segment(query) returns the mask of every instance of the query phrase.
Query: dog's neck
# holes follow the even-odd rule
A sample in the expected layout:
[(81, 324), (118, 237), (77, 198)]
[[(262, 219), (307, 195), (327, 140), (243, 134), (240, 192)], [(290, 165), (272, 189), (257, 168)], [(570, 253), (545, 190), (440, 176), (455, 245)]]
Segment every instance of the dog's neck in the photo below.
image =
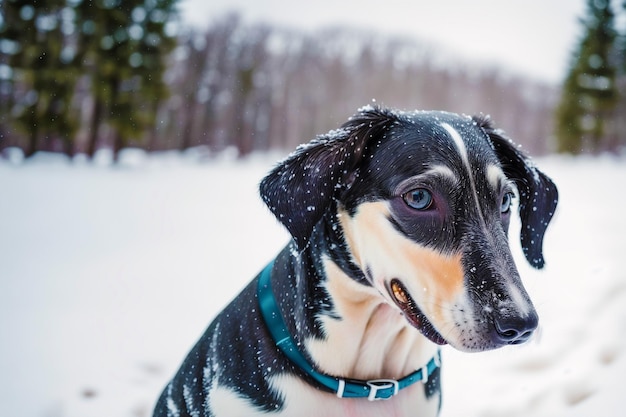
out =
[(334, 262), (328, 260), (324, 262), (327, 276), (326, 288), (331, 297), (338, 319), (330, 316), (322, 316), (318, 319), (322, 324), (326, 336), (325, 340), (311, 339), (306, 342), (307, 349), (320, 368), (326, 373), (350, 378), (365, 379), (388, 378), (399, 379), (423, 366), (436, 354), (438, 347), (428, 340), (409, 324), (398, 310), (387, 304), (373, 288), (357, 283), (345, 274)]
[[(308, 248), (297, 256), (291, 250), (288, 260), (294, 280), (287, 284), (291, 288), (282, 290), (300, 300), (305, 299), (304, 305), (319, 307), (305, 308), (299, 311), (297, 305), (291, 306), (287, 319), (296, 339), (305, 346), (307, 352), (320, 371), (334, 376), (364, 380), (386, 378), (399, 379), (422, 367), (436, 354), (438, 347), (409, 324), (400, 311), (386, 302), (376, 290), (365, 282), (363, 273), (351, 260), (345, 243), (338, 228), (328, 223), (317, 228)], [(309, 270), (318, 270), (317, 277), (299, 275)], [(322, 258), (322, 262), (312, 266), (313, 260)], [(285, 300), (289, 305), (291, 300)]]

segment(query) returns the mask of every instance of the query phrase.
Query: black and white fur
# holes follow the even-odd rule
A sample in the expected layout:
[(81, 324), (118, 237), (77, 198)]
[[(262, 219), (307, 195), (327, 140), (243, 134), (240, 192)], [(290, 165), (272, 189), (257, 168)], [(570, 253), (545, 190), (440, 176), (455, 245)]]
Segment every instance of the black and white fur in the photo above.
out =
[[(517, 195), (522, 226), (521, 239), (525, 257), (535, 268), (543, 268), (542, 240), (557, 203), (557, 188), (485, 116), (471, 118), (443, 112), (402, 112), (370, 107), (363, 109), (340, 128), (303, 145), (265, 177), (260, 186), (262, 199), (294, 238), (275, 259), (271, 283), (288, 328), (306, 357), (324, 374), (358, 379), (401, 378), (425, 365), (445, 342), (462, 351), (482, 351), (527, 341), (537, 326), (538, 317), (518, 274), (507, 242), (511, 196)], [(329, 393), (288, 360), (275, 345), (261, 317), (257, 299), (258, 275), (213, 321), (161, 395), (153, 416), (388, 416), (437, 416), (441, 400), (439, 370), (424, 384), (416, 383), (389, 400), (372, 402), (365, 399), (343, 399)]]

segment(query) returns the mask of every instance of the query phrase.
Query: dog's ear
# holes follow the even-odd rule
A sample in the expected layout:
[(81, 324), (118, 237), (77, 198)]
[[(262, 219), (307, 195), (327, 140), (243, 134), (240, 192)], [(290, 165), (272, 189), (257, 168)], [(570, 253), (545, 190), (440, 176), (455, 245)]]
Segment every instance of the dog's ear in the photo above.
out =
[(527, 156), (521, 152), (511, 140), (504, 136), (503, 132), (493, 127), (488, 117), (478, 116), (473, 119), (486, 133), (507, 177), (516, 183), (519, 193), (519, 212), (522, 228), (520, 234), (522, 249), (527, 260), (534, 268), (541, 269), (545, 265), (542, 249), (544, 235), (550, 221), (554, 214), (558, 201), (558, 190), (550, 178), (536, 168)]
[(263, 200), (279, 221), (288, 229), (300, 251), (306, 247), (313, 229), (333, 203), (339, 192), (349, 186), (354, 179), (361, 159), (371, 138), (379, 138), (396, 118), (392, 112), (375, 107), (368, 107), (362, 109), (339, 129), (320, 136), (309, 143), (298, 147), (295, 152), (277, 165), (260, 183), (260, 193)]

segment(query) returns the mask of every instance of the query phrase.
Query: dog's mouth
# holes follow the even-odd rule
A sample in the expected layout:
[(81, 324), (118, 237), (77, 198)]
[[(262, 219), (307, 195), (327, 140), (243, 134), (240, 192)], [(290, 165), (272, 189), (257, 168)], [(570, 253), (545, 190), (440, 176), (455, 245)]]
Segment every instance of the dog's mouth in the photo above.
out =
[(400, 309), (409, 323), (416, 328), (426, 337), (433, 342), (439, 345), (445, 345), (447, 342), (435, 329), (433, 325), (419, 308), (402, 283), (397, 279), (395, 278), (391, 280), (388, 290), (391, 296)]

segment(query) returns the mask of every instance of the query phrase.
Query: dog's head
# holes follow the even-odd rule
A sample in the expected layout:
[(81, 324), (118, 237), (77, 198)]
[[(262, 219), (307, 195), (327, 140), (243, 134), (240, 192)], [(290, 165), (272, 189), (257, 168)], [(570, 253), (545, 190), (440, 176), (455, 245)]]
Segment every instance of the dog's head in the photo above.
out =
[(329, 222), (329, 213), (335, 228), (340, 228), (351, 265), (362, 274), (360, 281), (374, 287), (387, 302), (397, 307), (411, 324), (436, 344), (448, 343), (461, 350), (478, 351), (526, 341), (537, 326), (537, 314), (521, 282), (508, 245), (507, 235), (513, 199), (517, 197), (522, 227), (520, 235), (525, 257), (533, 267), (543, 268), (542, 238), (557, 205), (557, 189), (550, 179), (532, 165), (529, 160), (484, 117), (468, 117), (442, 112), (398, 112), (376, 108), (364, 108), (339, 130), (330, 132), (303, 146), (276, 167), (261, 183), (261, 195), (271, 210), (290, 232), (299, 251), (305, 249), (316, 225)]

